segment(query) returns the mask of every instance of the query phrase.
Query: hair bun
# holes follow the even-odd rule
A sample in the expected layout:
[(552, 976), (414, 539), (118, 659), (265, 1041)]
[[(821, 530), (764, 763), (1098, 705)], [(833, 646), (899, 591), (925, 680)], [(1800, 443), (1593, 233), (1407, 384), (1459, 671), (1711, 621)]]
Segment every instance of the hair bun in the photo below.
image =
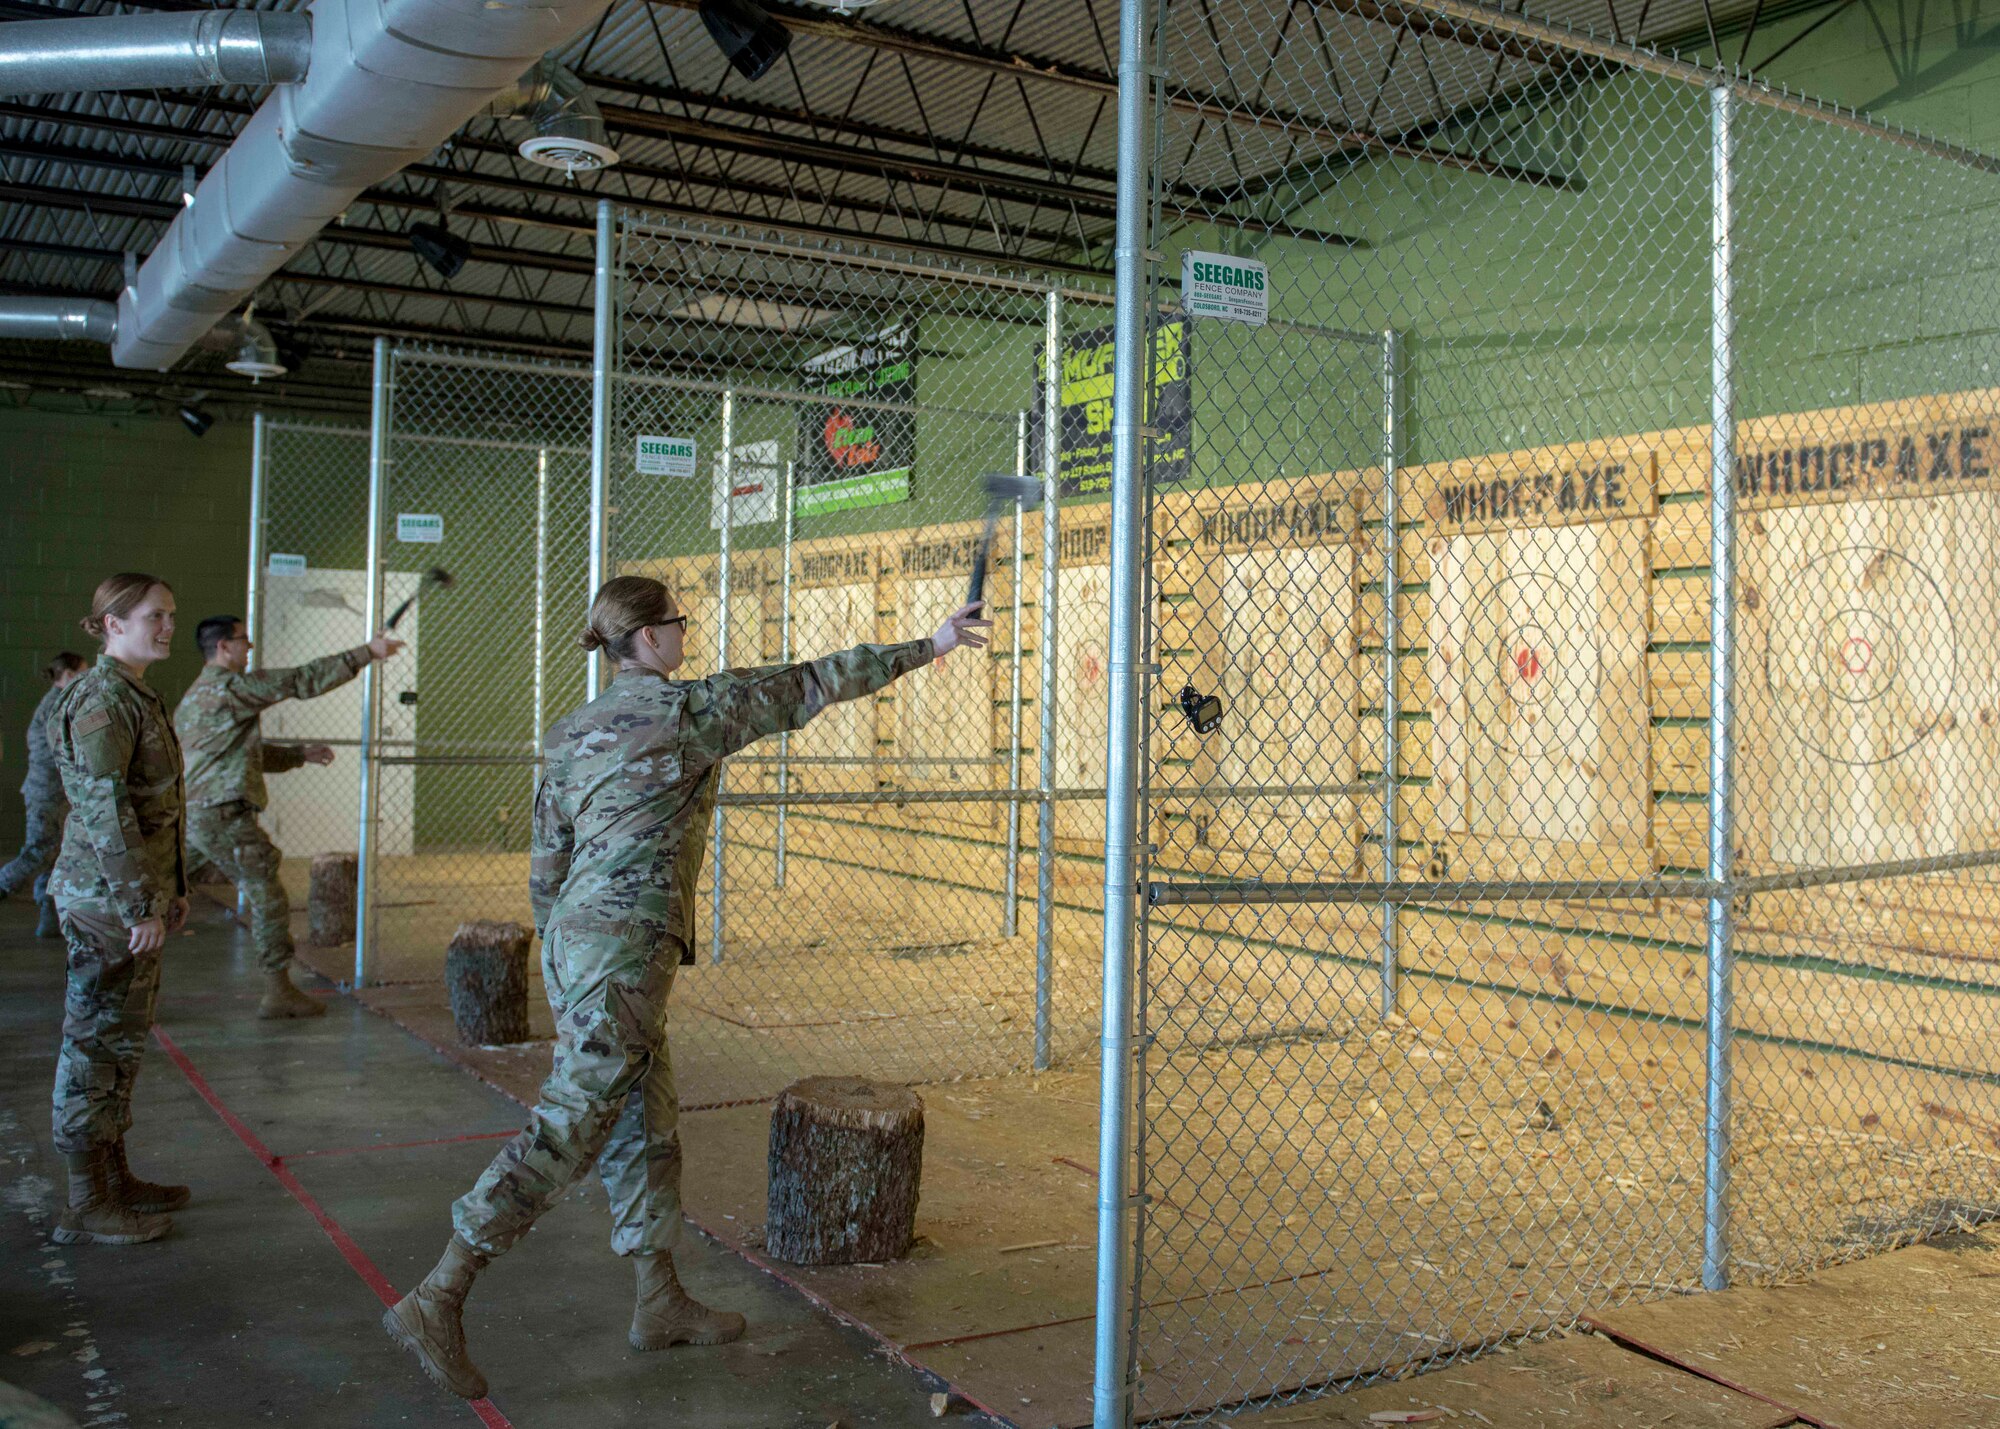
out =
[(594, 626), (587, 625), (578, 638), (578, 645), (587, 652), (594, 652), (603, 648), (606, 642)]
[(79, 625), (85, 632), (93, 637), (101, 640), (107, 632), (103, 618), (97, 615), (89, 615), (79, 620)]

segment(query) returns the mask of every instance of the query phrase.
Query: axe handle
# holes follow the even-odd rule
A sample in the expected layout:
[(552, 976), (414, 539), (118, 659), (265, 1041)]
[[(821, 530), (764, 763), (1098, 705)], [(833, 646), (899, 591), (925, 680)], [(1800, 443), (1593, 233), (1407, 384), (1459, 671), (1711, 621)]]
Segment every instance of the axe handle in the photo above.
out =
[(968, 603), (983, 602), (991, 543), (997, 526), (998, 515), (997, 508), (989, 504), (982, 536), (974, 552), (969, 588)]
[(417, 595), (413, 593), (398, 606), (389, 618), (386, 628), (393, 630), (397, 627), (400, 621), (416, 603)]

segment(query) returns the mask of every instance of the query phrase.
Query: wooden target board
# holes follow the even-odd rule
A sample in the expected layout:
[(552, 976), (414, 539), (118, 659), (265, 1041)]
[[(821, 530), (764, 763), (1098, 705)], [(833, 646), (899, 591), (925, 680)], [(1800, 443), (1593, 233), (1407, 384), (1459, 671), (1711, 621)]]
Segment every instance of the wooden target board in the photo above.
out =
[(1757, 509), (1741, 519), (1738, 799), (1745, 862), (1769, 869), (1892, 861), (1993, 848), (2000, 828), (2000, 662), (1993, 611), (2000, 608), (1994, 555), (2000, 544), (2000, 497), (1989, 491), (1957, 491), (1916, 501), (1869, 499)]
[[(807, 660), (878, 639), (877, 557), (872, 541), (819, 542), (795, 552), (791, 620), (791, 648), (795, 660)], [(802, 790), (847, 792), (874, 789), (877, 769), (878, 701), (869, 698), (835, 704), (788, 739), (792, 786)]]
[(1596, 449), (1555, 449), (1446, 470), (1425, 505), (1431, 518), (1428, 645), (1435, 833), (1432, 877), (1518, 879), (1643, 877), (1651, 873), (1650, 715), (1646, 669), (1649, 597), (1649, 519), (1654, 507), (1650, 457)]
[[(1055, 654), (1057, 717), (1053, 767), (1056, 788), (1103, 790), (1108, 737), (1109, 525), (1105, 507), (1062, 512), (1059, 523)], [(1106, 810), (1101, 796), (1059, 802), (1055, 814), (1058, 845), (1066, 851), (1102, 853)]]
[[(996, 663), (987, 650), (966, 651), (899, 680), (893, 688), (893, 733), (897, 765), (893, 775), (897, 785), (915, 790), (969, 791), (1005, 787), (1005, 754), (995, 746), (995, 693), (1005, 688), (996, 681)], [(895, 584), (895, 639), (906, 639), (935, 630), (966, 601), (973, 556), (984, 524), (934, 529), (911, 536), (890, 552), (888, 564)], [(911, 804), (901, 812), (914, 823), (988, 833), (1000, 825), (1000, 805), (992, 802)], [(988, 595), (996, 604), (1006, 599), (1007, 569), (996, 562), (989, 568)]]

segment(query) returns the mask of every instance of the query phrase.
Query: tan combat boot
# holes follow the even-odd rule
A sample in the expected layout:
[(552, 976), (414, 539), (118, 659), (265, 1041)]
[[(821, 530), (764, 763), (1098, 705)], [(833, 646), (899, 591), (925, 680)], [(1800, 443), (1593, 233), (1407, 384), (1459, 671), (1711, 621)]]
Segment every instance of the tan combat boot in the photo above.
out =
[(188, 1204), (191, 1198), (190, 1188), (184, 1185), (162, 1185), (141, 1180), (133, 1175), (128, 1164), (124, 1141), (122, 1137), (108, 1148), (111, 1188), (117, 1201), (130, 1210), (145, 1213), (166, 1213), (180, 1210)]
[(291, 980), (288, 969), (280, 969), (266, 974), (267, 986), (257, 1010), (259, 1019), (290, 1019), (318, 1017), (324, 1015), (326, 1008), (323, 1003), (298, 989)]
[(637, 1300), (628, 1340), (634, 1349), (644, 1351), (659, 1350), (682, 1344), (710, 1346), (728, 1343), (742, 1336), (747, 1325), (743, 1316), (734, 1312), (710, 1309), (689, 1297), (679, 1282), (671, 1252), (633, 1256), (637, 1272)]
[(67, 1155), (69, 1199), (50, 1238), (61, 1244), (131, 1245), (159, 1239), (172, 1227), (166, 1216), (144, 1213), (118, 1202), (113, 1189), (110, 1147), (97, 1147), (85, 1152)]
[(487, 1395), (487, 1381), (467, 1354), (462, 1322), (462, 1308), (475, 1276), (490, 1260), (454, 1235), (441, 1261), (417, 1287), (383, 1314), (382, 1323), (389, 1335), (416, 1355), (428, 1376), (438, 1385), (466, 1399), (481, 1399)]

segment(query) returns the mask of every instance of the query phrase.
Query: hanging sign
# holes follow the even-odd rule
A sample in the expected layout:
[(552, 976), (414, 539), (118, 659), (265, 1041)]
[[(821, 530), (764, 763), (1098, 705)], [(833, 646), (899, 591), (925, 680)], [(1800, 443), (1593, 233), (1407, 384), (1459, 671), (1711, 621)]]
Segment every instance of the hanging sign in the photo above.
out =
[(1267, 324), (1269, 309), (1269, 288), (1268, 267), (1260, 261), (1190, 250), (1182, 255), (1182, 307), (1189, 317), (1208, 317), (1260, 326)]
[(267, 571), (274, 576), (301, 576), (307, 573), (307, 560), (303, 554), (289, 554), (271, 553), (267, 563)]
[(697, 475), (697, 444), (694, 438), (665, 435), (641, 435), (636, 440), (635, 463), (637, 474), (675, 478), (690, 478)]
[(444, 531), (441, 514), (425, 514), (399, 513), (397, 517), (396, 538), (401, 543), (423, 543), (434, 544), (442, 542)]
[(777, 497), (783, 475), (778, 442), (775, 438), (733, 445), (727, 477), (719, 455), (712, 471), (711, 529), (721, 530), (726, 508), (731, 529), (773, 522), (777, 519)]
[(801, 407), (794, 498), (797, 515), (806, 515), (909, 501), (916, 453), (917, 327), (912, 323), (893, 326), (864, 341), (833, 348), (803, 363), (804, 386), (826, 399)]
[[(1060, 493), (1065, 496), (1109, 492), (1113, 454), (1113, 328), (1107, 326), (1065, 336), (1059, 397), (1061, 411), (1058, 471)], [(1185, 320), (1177, 318), (1160, 321), (1154, 330), (1153, 377), (1148, 425), (1154, 430), (1146, 455), (1148, 480), (1161, 486), (1185, 481), (1191, 473), (1192, 405)], [(1045, 348), (1036, 348), (1036, 394), (1030, 416), (1030, 452), (1043, 451), (1042, 425), (1045, 408)]]

